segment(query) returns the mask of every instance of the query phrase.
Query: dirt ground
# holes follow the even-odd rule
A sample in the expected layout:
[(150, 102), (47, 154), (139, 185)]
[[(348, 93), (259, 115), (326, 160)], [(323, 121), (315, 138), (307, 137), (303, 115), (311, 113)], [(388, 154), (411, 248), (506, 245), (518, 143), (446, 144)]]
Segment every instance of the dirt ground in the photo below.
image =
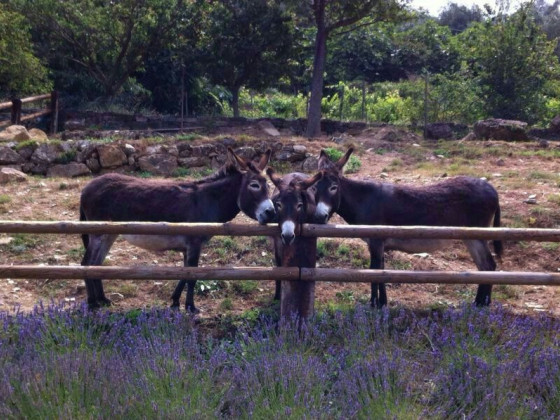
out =
[[(306, 139), (284, 136), (281, 141), (304, 144), (310, 153), (317, 156), (321, 148), (333, 147), (344, 151), (349, 144), (356, 146), (361, 168), (348, 177), (395, 183), (421, 185), (437, 182), (443, 177), (461, 174), (486, 177), (499, 192), (502, 211), (502, 225), (506, 227), (536, 227), (557, 228), (560, 224), (560, 144), (552, 143), (545, 149), (538, 142), (508, 143), (497, 141), (475, 142), (425, 142), (415, 135), (401, 134), (398, 139), (383, 137), (377, 128), (355, 135), (336, 138), (338, 144), (326, 137), (312, 141)], [(90, 178), (71, 179), (31, 177), (27, 182), (0, 186), (0, 220), (78, 220), (79, 194)], [(79, 264), (83, 251), (79, 235), (11, 235), (0, 233), (0, 264), (68, 265)], [(252, 282), (243, 287), (237, 283), (224, 281), (219, 283), (209, 281), (195, 299), (203, 317), (215, 317), (224, 314), (239, 314), (270, 306), (274, 289), (274, 282)], [(82, 280), (27, 280), (2, 278), (0, 282), (0, 311), (31, 310), (38, 302), (81, 301), (86, 297)], [(202, 251), (200, 266), (273, 266), (273, 249), (267, 238), (219, 238), (215, 237)], [(474, 300), (476, 285), (388, 285), (388, 295), (391, 307), (429, 308), (460, 305)], [(116, 310), (168, 305), (175, 281), (106, 281), (106, 290)], [(505, 271), (560, 272), (559, 243), (506, 242), (503, 259), (497, 269)], [(386, 268), (414, 270), (472, 270), (476, 269), (464, 245), (458, 241), (454, 246), (431, 254), (424, 253), (411, 255), (394, 251), (386, 255)], [(520, 312), (544, 311), (559, 316), (560, 289), (546, 286), (496, 286), (492, 300)], [(357, 239), (323, 240), (319, 242), (324, 254), (318, 261), (318, 267), (368, 268), (368, 253), (364, 243)], [(173, 251), (158, 255), (133, 247), (120, 238), (113, 246), (105, 265), (182, 265), (182, 255)], [(369, 299), (369, 284), (318, 283), (316, 289), (317, 308), (350, 304)], [(233, 222), (256, 223), (240, 214)], [(336, 217), (330, 223), (344, 223)], [(235, 137), (238, 133), (226, 133)]]

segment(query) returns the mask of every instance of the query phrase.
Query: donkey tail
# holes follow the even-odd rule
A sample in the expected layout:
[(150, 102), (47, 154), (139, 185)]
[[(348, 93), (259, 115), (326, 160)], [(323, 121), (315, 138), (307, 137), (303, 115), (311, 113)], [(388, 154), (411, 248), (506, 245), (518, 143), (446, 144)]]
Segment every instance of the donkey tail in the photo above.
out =
[[(501, 240), (493, 240), (493, 245), (495, 253), (500, 260), (501, 260), (502, 255), (503, 251), (503, 244)], [(501, 212), (499, 204), (498, 204), (494, 217), (493, 227), (500, 227), (500, 222)]]
[[(87, 249), (89, 242), (89, 235), (87, 234), (83, 234), (81, 235), (83, 244), (85, 249)], [(87, 220), (82, 206), (80, 203), (80, 221), (85, 221)]]

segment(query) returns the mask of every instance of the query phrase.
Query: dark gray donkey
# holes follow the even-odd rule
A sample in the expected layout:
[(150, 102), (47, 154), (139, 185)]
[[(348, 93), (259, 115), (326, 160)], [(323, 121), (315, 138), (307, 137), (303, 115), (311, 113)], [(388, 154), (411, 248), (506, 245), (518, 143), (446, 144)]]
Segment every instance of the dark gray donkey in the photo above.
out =
[[(241, 211), (262, 223), (274, 217), (274, 207), (269, 197), (269, 192), (264, 172), (271, 155), (270, 149), (262, 156), (259, 162), (251, 162), (239, 157), (228, 147), (226, 163), (214, 174), (204, 179), (194, 182), (159, 180), (148, 180), (117, 174), (105, 174), (91, 181), (82, 191), (80, 205), (80, 220), (99, 221), (204, 222), (216, 222), (223, 223), (231, 220)], [(197, 267), (202, 244), (211, 237), (206, 236), (132, 235), (122, 235), (131, 244), (152, 251), (178, 250), (184, 253), (184, 266)], [(86, 250), (81, 265), (101, 265), (118, 235), (108, 234), (81, 235)], [(91, 307), (110, 304), (104, 293), (101, 279), (86, 279), (87, 301)], [(197, 312), (194, 302), (194, 291), (196, 280), (188, 281), (180, 279), (172, 296), (172, 307), (178, 307), (181, 294), (186, 284), (188, 284), (186, 306), (187, 311)]]
[[(332, 162), (323, 150), (320, 155), (319, 168), (324, 175), (316, 185), (316, 219), (327, 220), (335, 211), (349, 224), (382, 225), (412, 225), (481, 227), (500, 227), (500, 209), (497, 191), (487, 182), (477, 178), (462, 176), (451, 178), (442, 182), (426, 186), (418, 187), (353, 180), (343, 176), (343, 168), (354, 149), (350, 148), (337, 162)], [(384, 269), (384, 250), (397, 250), (409, 253), (434, 250), (442, 247), (449, 242), (445, 240), (409, 239), (367, 239), (370, 255), (370, 269)], [(486, 240), (463, 240), (478, 269), (482, 271), (495, 271), (496, 265)], [(387, 304), (385, 283), (371, 283), (371, 304), (380, 307)], [(479, 285), (475, 301), (477, 305), (488, 305), (491, 301), (491, 285)], [(496, 256), (501, 257), (502, 249), (501, 241), (493, 241)]]

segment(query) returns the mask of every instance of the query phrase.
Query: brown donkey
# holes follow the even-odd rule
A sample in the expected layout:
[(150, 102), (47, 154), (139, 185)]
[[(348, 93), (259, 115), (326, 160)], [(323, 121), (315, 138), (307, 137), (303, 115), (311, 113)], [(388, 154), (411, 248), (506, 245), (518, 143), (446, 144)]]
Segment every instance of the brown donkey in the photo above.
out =
[[(264, 171), (270, 159), (271, 150), (267, 151), (256, 164), (239, 157), (228, 147), (226, 164), (214, 174), (204, 179), (194, 182), (159, 180), (147, 180), (113, 173), (100, 176), (89, 183), (82, 191), (80, 203), (80, 220), (101, 221), (201, 222), (214, 222), (223, 223), (231, 220), (241, 211), (262, 223), (274, 217), (274, 207), (269, 197), (269, 192)], [(210, 236), (158, 235), (122, 235), (131, 244), (152, 251), (176, 250), (183, 252), (184, 266), (197, 267), (202, 245)], [(81, 265), (101, 265), (118, 235), (108, 234), (90, 234), (81, 236), (86, 250)], [(104, 293), (101, 279), (86, 279), (87, 301), (91, 307), (110, 304)], [(182, 289), (188, 284), (185, 308), (193, 313), (198, 311), (194, 304), (194, 292), (196, 280), (180, 280), (172, 296), (172, 307), (178, 307)]]
[[(299, 173), (292, 173), (281, 177), (276, 175), (270, 167), (267, 173), (278, 191), (272, 198), (276, 211), (276, 220), (281, 230), (280, 237), (274, 237), (275, 260), (278, 267), (316, 267), (316, 248), (317, 238), (296, 236), (299, 228), (303, 223), (310, 223), (314, 221), (315, 207), (315, 198), (310, 189), (323, 175), (319, 173), (312, 177)], [(315, 282), (286, 281), (282, 282), (277, 281), (275, 299), (281, 299), (281, 316), (285, 318), (295, 315), (301, 319), (307, 319), (313, 314)]]
[[(336, 162), (332, 162), (323, 150), (320, 155), (319, 168), (324, 175), (316, 185), (316, 219), (327, 220), (336, 211), (348, 224), (454, 226), (479, 227), (500, 226), (500, 209), (497, 191), (487, 182), (477, 178), (462, 176), (455, 177), (432, 185), (418, 187), (354, 180), (343, 177), (343, 168), (354, 149), (350, 148), (343, 157)], [(409, 253), (435, 250), (446, 245), (448, 241), (444, 240), (377, 238), (366, 240), (370, 253), (370, 269), (384, 269), (384, 250), (397, 250)], [(463, 240), (478, 269), (482, 271), (495, 271), (496, 264), (490, 252), (487, 241), (483, 240)], [(371, 283), (371, 304), (380, 307), (387, 304), (385, 283)], [(480, 284), (474, 301), (478, 305), (490, 305), (492, 286)], [(502, 241), (493, 241), (495, 252), (499, 258), (502, 252)]]

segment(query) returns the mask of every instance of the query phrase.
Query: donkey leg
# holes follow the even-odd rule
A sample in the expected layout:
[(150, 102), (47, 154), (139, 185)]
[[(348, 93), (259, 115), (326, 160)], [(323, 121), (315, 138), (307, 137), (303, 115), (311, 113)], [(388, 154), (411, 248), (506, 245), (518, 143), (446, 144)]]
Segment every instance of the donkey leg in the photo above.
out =
[[(381, 240), (369, 240), (368, 245), (370, 253), (370, 269), (384, 269), (384, 242)], [(372, 282), (371, 285), (371, 306), (376, 306), (380, 308), (387, 305), (387, 297), (385, 284)]]
[[(111, 247), (118, 235), (89, 235), (88, 246), (81, 265), (86, 266), (91, 265), (98, 266), (102, 264)], [(93, 308), (103, 305), (109, 305), (112, 303), (105, 296), (101, 279), (85, 279), (86, 289), (88, 296), (88, 305)]]
[[(185, 256), (184, 266), (195, 267), (198, 266), (201, 249), (201, 241), (196, 241), (195, 243), (191, 243)], [(194, 314), (201, 312), (195, 307), (194, 300), (194, 294), (195, 290), (196, 280), (187, 280), (187, 295), (186, 299), (185, 308), (187, 312), (196, 313)], [(179, 287), (179, 283), (177, 287)]]
[[(496, 268), (496, 264), (492, 256), (486, 241), (482, 240), (466, 240), (464, 241), (479, 271), (495, 271)], [(492, 284), (480, 284), (478, 287), (475, 303), (478, 306), (488, 306), (491, 302), (491, 298)]]

